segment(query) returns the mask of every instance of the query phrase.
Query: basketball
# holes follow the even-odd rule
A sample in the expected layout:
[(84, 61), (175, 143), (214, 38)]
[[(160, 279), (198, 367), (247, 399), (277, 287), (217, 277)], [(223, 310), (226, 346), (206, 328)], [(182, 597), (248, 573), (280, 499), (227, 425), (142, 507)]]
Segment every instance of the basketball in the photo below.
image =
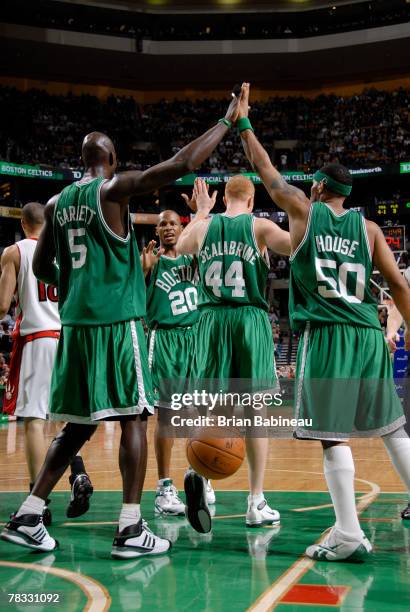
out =
[(188, 440), (186, 450), (188, 462), (195, 471), (208, 479), (217, 480), (223, 479), (232, 475), (238, 470), (242, 463), (245, 455), (245, 444), (243, 438), (235, 436), (233, 431), (224, 433), (231, 433), (231, 436), (225, 437), (220, 437), (214, 431), (213, 435), (209, 430), (203, 430)]

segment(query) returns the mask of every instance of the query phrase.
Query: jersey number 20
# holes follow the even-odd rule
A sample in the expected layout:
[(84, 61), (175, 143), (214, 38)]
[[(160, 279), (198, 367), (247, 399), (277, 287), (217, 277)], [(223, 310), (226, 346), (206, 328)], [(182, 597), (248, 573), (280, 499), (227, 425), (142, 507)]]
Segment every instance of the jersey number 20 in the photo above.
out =
[(175, 316), (188, 313), (188, 311), (193, 311), (197, 309), (197, 289), (194, 287), (187, 287), (184, 291), (180, 290), (173, 291), (169, 294), (169, 298), (171, 301), (171, 306), (172, 314)]

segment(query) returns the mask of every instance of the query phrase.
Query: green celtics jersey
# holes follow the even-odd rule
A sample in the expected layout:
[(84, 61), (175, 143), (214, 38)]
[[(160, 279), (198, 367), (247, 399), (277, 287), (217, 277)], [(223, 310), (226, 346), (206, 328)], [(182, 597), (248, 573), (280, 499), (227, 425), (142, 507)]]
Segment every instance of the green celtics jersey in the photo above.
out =
[(138, 318), (145, 315), (145, 286), (138, 249), (132, 226), (130, 222), (127, 238), (119, 237), (110, 229), (103, 216), (100, 204), (100, 191), (104, 178), (80, 180), (62, 190), (55, 208), (54, 219), (54, 235), (56, 247), (56, 259), (60, 270), (59, 283), (59, 302), (60, 316), (63, 324), (77, 326), (104, 325)]
[(200, 283), (200, 287), (198, 304), (199, 308), (214, 305), (230, 305), (235, 306), (252, 305), (268, 311), (268, 306), (265, 296), (266, 283), (269, 265), (259, 250), (254, 233), (254, 217), (250, 214), (241, 214), (234, 217), (230, 217), (224, 214), (216, 214), (211, 220), (198, 254)]
[(289, 305), (291, 324), (294, 329), (302, 327), (309, 320), (312, 324), (343, 323), (381, 329), (378, 317), (377, 303), (370, 290), (369, 283), (372, 271), (372, 261), (365, 220), (358, 211), (348, 210), (339, 215), (335, 214), (326, 203), (316, 202), (311, 205), (305, 236), (291, 258), (290, 295)]
[(196, 262), (192, 256), (182, 255), (175, 258), (162, 255), (152, 271), (147, 292), (147, 322), (150, 327), (171, 328), (192, 326), (198, 319), (199, 314), (197, 308), (197, 286), (198, 279)]

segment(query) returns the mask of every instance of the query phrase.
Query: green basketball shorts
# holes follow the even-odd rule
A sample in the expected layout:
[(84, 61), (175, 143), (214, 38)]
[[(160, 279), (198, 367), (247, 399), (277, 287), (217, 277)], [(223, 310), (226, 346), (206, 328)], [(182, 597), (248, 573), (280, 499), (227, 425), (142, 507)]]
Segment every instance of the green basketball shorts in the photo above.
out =
[(194, 349), (194, 337), (197, 325), (190, 327), (180, 327), (169, 329), (156, 328), (149, 331), (148, 338), (148, 361), (152, 379), (155, 406), (167, 408), (172, 408), (172, 395), (176, 393), (180, 394), (185, 392), (191, 375)]
[(266, 312), (260, 308), (252, 306), (231, 307), (223, 306), (203, 310), (200, 315), (195, 336), (195, 349), (193, 371), (196, 385), (207, 386), (214, 391), (236, 390), (246, 392), (255, 392), (276, 390), (278, 386), (275, 365), (272, 329)]
[(59, 342), (52, 376), (50, 402), (50, 415), (52, 419), (78, 423), (93, 423), (104, 418), (140, 414), (146, 409), (153, 414), (153, 396), (151, 379), (149, 371), (145, 337), (141, 322), (137, 320), (101, 326), (85, 326), (81, 327), (63, 326)]
[(330, 440), (347, 439), (351, 437), (377, 437), (393, 432), (405, 423), (402, 406), (395, 389), (392, 370), (391, 358), (381, 330), (344, 324), (333, 324), (311, 327), (308, 323), (300, 339), (298, 351), (295, 396), (295, 417), (306, 422), (295, 430), (296, 437)]

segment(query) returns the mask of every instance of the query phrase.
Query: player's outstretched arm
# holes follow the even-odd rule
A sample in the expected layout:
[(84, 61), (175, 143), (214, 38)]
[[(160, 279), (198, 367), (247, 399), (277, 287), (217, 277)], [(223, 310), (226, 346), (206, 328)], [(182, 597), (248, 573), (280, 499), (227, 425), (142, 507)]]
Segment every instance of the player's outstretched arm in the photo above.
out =
[(242, 98), (243, 92), (243, 87), (239, 96), (234, 96), (229, 106), (225, 116), (226, 123), (219, 122), (198, 138), (184, 147), (173, 157), (143, 172), (137, 171), (132, 171), (120, 173), (102, 187), (105, 199), (112, 201), (120, 202), (132, 195), (147, 193), (159, 188), (193, 171), (207, 159), (229, 130), (229, 124), (236, 121), (239, 110), (239, 104)]
[(283, 230), (275, 223), (267, 219), (257, 218), (259, 219), (255, 219), (255, 237), (260, 248), (266, 246), (275, 253), (286, 256), (290, 256), (291, 252), (291, 241), (289, 232)]
[[(275, 203), (293, 217), (300, 217), (307, 218), (310, 202), (303, 191), (293, 186), (289, 185), (273, 165), (268, 154), (255, 135), (251, 127), (247, 128), (239, 123), (238, 126), (241, 131), (241, 138), (243, 147), (246, 155), (254, 171), (258, 173), (262, 180), (270, 196)], [(239, 119), (247, 119), (249, 108), (249, 83), (244, 83), (242, 87), (243, 92), (241, 99), (239, 110)]]
[(9, 310), (16, 287), (20, 261), (20, 257), (18, 248), (16, 245), (12, 245), (4, 250), (1, 257), (0, 293), (0, 320), (4, 318)]
[(190, 254), (197, 255), (201, 244), (208, 227), (209, 221), (209, 214), (215, 205), (217, 194), (215, 190), (211, 197), (208, 192), (208, 186), (204, 179), (198, 178), (195, 181), (191, 200), (185, 194), (181, 195), (188, 205), (196, 214), (194, 218), (184, 229), (180, 235), (176, 247), (177, 254)]
[(406, 350), (410, 350), (410, 289), (406, 281), (401, 274), (393, 255), (380, 228), (375, 223), (366, 221), (367, 226), (375, 236), (373, 259), (376, 266), (387, 282), (393, 298), (399, 312), (402, 316), (406, 325), (405, 339), (406, 345)]
[(57, 286), (59, 278), (59, 270), (55, 262), (56, 253), (53, 230), (54, 209), (58, 199), (58, 195), (50, 199), (45, 207), (44, 212), (45, 222), (37, 243), (33, 259), (33, 272), (36, 277), (44, 283)]

